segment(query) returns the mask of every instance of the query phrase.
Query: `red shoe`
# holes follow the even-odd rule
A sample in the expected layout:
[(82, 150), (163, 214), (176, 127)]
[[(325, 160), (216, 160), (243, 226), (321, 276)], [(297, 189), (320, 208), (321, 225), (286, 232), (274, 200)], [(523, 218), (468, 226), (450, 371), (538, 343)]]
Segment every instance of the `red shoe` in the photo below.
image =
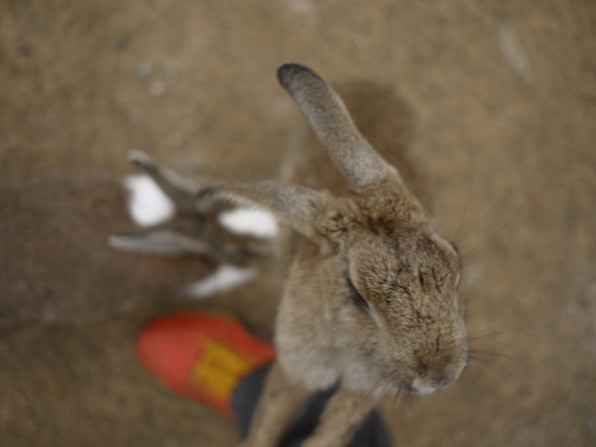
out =
[(141, 363), (170, 388), (183, 395), (191, 397), (216, 409), (227, 417), (232, 418), (231, 401), (232, 394), (239, 381), (251, 371), (274, 360), (276, 354), (273, 346), (250, 332), (239, 319), (214, 313), (198, 312), (190, 313), (171, 314), (152, 321), (143, 328), (136, 342), (136, 351)]

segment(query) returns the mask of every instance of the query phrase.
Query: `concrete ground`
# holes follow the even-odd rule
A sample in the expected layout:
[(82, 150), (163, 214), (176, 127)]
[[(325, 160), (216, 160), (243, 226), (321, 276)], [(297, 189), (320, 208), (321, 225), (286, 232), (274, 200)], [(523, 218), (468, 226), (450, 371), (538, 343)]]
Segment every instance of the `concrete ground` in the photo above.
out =
[(451, 0), (416, 2), (397, 0), (344, 1), (284, 0), (229, 1), (161, 0), (130, 1), (10, 0), (0, 2), (0, 439), (3, 446), (227, 446), (238, 442), (234, 425), (199, 404), (172, 394), (136, 364), (132, 342), (145, 320), (173, 308), (207, 307), (239, 313), (270, 331), (279, 293), (277, 285), (266, 279), (201, 304), (183, 301), (171, 293), (171, 286), (207, 275), (215, 266), (195, 259), (169, 259), (120, 253), (107, 248), (106, 236), (131, 229), (120, 179), (133, 171), (124, 154), (138, 147), (171, 166), (203, 175), (227, 179), (276, 177), (289, 132), (302, 119), (274, 76), (277, 65), (290, 60), (308, 64), (330, 81), (363, 80), (390, 86), (410, 109), (413, 131), (408, 143), (428, 178), (438, 225), (468, 253), (490, 236), (465, 269), (465, 290), (470, 303), (468, 324), (477, 354), (458, 383), (447, 391), (385, 404), (384, 413), (398, 446), (596, 446), (596, 4), (590, 0)]

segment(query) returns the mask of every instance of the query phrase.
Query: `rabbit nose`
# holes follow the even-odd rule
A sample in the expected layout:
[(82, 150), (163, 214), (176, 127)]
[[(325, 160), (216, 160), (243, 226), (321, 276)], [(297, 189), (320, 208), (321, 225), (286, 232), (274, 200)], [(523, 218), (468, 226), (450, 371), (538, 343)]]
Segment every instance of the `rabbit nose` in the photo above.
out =
[(412, 388), (415, 394), (424, 395), (430, 394), (436, 390), (436, 388), (427, 382), (423, 379), (419, 378), (414, 378), (411, 384), (411, 388)]
[(452, 384), (457, 377), (458, 374), (454, 374), (451, 368), (446, 369), (446, 370), (430, 374), (426, 374), (413, 378), (411, 382), (411, 387), (414, 393), (421, 395), (429, 394), (439, 389), (445, 388)]

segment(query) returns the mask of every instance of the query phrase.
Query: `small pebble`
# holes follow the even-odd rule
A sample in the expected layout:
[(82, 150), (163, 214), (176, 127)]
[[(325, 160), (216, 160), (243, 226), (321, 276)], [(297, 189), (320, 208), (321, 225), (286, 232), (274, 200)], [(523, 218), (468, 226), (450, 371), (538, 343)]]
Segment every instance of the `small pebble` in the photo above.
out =
[(145, 77), (149, 76), (152, 72), (152, 66), (150, 62), (143, 61), (145, 62), (141, 62), (137, 65), (136, 72), (139, 77)]
[(160, 81), (154, 81), (150, 86), (149, 90), (152, 96), (157, 97), (162, 96), (165, 92), (165, 86), (164, 82)]

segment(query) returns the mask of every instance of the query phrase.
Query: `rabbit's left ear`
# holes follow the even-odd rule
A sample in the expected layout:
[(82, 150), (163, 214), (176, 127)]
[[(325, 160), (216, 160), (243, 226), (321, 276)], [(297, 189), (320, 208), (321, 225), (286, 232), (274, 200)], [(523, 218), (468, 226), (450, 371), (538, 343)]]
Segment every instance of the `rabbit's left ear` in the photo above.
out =
[(283, 87), (288, 91), (296, 102), (318, 139), (326, 149), (332, 160), (354, 191), (358, 191), (370, 185), (377, 184), (388, 180), (401, 183), (401, 179), (397, 169), (386, 162), (374, 149), (359, 132), (339, 95), (320, 78), (317, 74), (307, 67), (293, 63), (282, 65), (278, 70), (278, 78)]
[(177, 256), (189, 254), (212, 258), (217, 258), (219, 253), (215, 252), (213, 245), (191, 234), (187, 234), (176, 225), (176, 221), (168, 221), (166, 223), (124, 234), (110, 236), (108, 242), (111, 247), (124, 251), (151, 254)]
[(315, 222), (320, 210), (333, 198), (329, 193), (316, 191), (309, 188), (277, 181), (255, 181), (251, 182), (240, 182), (225, 184), (203, 190), (198, 193), (196, 205), (200, 208), (205, 205), (209, 206), (210, 199), (224, 198), (232, 201), (264, 208), (273, 213), (279, 220), (315, 242), (319, 242), (320, 237), (315, 230)]

